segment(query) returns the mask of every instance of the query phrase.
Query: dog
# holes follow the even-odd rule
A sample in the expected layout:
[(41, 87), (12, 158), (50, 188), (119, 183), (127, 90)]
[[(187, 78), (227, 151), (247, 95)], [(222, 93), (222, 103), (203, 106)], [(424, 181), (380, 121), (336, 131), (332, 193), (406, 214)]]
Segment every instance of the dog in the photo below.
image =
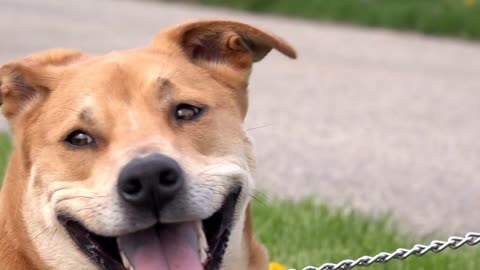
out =
[(0, 103), (11, 128), (14, 150), (11, 155), (0, 197), (0, 269), (59, 270), (83, 269), (144, 270), (264, 270), (268, 268), (268, 255), (262, 244), (254, 236), (249, 202), (254, 188), (253, 174), (255, 167), (252, 143), (243, 126), (248, 104), (247, 86), (253, 63), (262, 60), (273, 48), (291, 58), (296, 58), (296, 51), (281, 38), (240, 22), (227, 20), (198, 20), (182, 23), (157, 33), (150, 44), (143, 48), (93, 55), (70, 49), (51, 49), (3, 65), (0, 69)]

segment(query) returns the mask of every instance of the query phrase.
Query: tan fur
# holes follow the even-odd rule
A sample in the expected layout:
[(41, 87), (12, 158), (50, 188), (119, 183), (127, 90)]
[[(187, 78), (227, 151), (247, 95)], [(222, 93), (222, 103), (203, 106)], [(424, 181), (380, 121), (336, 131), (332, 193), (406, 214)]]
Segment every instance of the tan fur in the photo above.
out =
[[(56, 269), (96, 269), (78, 250), (56, 218), (58, 210), (73, 213), (88, 229), (100, 234), (116, 236), (129, 230), (128, 216), (119, 217), (117, 212), (109, 209), (116, 207), (116, 195), (111, 191), (119, 171), (129, 160), (139, 155), (160, 152), (178, 160), (191, 177), (191, 185), (208, 186), (211, 194), (211, 206), (204, 209), (192, 209), (191, 217), (203, 218), (214, 211), (213, 206), (220, 204), (232, 179), (240, 180), (247, 191), (240, 199), (242, 211), (234, 227), (223, 270), (266, 270), (268, 260), (264, 247), (254, 238), (247, 190), (253, 188), (254, 157), (250, 141), (243, 127), (243, 121), (248, 108), (247, 87), (252, 64), (260, 60), (273, 48), (292, 58), (297, 57), (293, 48), (280, 38), (240, 22), (212, 20), (188, 22), (159, 32), (148, 47), (129, 51), (112, 52), (105, 55), (87, 55), (75, 50), (56, 49), (43, 52), (3, 65), (0, 69), (0, 105), (12, 128), (15, 149), (11, 157), (0, 196), (0, 269), (29, 269), (33, 270)], [(209, 107), (200, 120), (182, 124), (172, 121), (170, 113), (173, 105), (181, 102), (199, 104)], [(77, 150), (68, 149), (62, 142), (66, 135), (76, 129), (86, 130), (96, 138), (96, 148)], [(185, 201), (174, 201), (160, 221), (172, 222), (180, 218), (175, 206), (190, 203)], [(79, 211), (99, 207), (98, 212)], [(207, 170), (213, 171), (208, 179), (203, 176)]]

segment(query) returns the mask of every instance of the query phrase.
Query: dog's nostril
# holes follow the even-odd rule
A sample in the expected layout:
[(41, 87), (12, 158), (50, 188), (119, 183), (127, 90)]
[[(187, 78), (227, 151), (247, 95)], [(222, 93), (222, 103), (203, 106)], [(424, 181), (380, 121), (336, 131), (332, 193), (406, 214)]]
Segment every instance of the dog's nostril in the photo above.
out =
[(122, 189), (125, 194), (132, 195), (136, 195), (140, 193), (142, 188), (142, 184), (139, 178), (132, 178), (123, 185)]
[(159, 182), (160, 186), (165, 187), (169, 187), (175, 185), (178, 181), (179, 176), (177, 172), (173, 170), (166, 170), (160, 174)]

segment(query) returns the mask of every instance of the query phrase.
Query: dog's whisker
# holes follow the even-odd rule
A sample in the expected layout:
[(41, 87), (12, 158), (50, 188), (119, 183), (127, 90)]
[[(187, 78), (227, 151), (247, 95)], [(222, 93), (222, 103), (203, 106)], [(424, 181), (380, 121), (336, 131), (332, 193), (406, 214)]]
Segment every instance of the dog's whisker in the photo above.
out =
[(250, 192), (252, 192), (258, 194), (263, 197), (266, 198), (268, 197), (266, 193), (263, 192), (254, 188), (250, 188)]
[(262, 198), (258, 197), (254, 194), (249, 193), (249, 196), (255, 201), (263, 205), (264, 206), (266, 206), (266, 203), (264, 198)]
[(255, 189), (256, 188), (250, 188), (248, 192), (250, 197), (254, 199), (256, 201), (262, 204), (262, 205), (266, 205), (265, 201), (266, 202), (268, 198), (268, 197), (265, 193)]
[(56, 233), (57, 232), (57, 228), (56, 227), (50, 238), (48, 244), (47, 242), (47, 246), (49, 246), (51, 241)]
[(32, 238), (32, 240), (34, 240), (49, 229), (50, 227), (51, 226), (46, 226), (48, 227), (44, 227), (46, 228), (42, 230), (42, 231)]
[(258, 127), (247, 128), (246, 130), (247, 132), (255, 130), (264, 128), (272, 126), (274, 124), (264, 124), (266, 125), (256, 126)]

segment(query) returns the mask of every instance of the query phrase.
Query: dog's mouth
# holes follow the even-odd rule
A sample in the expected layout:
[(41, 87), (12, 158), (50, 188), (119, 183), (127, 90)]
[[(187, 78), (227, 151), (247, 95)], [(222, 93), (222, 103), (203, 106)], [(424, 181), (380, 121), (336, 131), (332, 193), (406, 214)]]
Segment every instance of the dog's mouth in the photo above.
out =
[(148, 229), (117, 237), (105, 237), (88, 231), (81, 223), (67, 215), (61, 214), (58, 218), (81, 251), (94, 263), (104, 270), (185, 270), (217, 270), (221, 265), (229, 240), (234, 218), (234, 213), (241, 189), (238, 189), (227, 196), (221, 208), (209, 218), (201, 221), (201, 226), (207, 241), (206, 259), (201, 259), (202, 248), (199, 242), (199, 222), (188, 222), (165, 224), (159, 223)]

